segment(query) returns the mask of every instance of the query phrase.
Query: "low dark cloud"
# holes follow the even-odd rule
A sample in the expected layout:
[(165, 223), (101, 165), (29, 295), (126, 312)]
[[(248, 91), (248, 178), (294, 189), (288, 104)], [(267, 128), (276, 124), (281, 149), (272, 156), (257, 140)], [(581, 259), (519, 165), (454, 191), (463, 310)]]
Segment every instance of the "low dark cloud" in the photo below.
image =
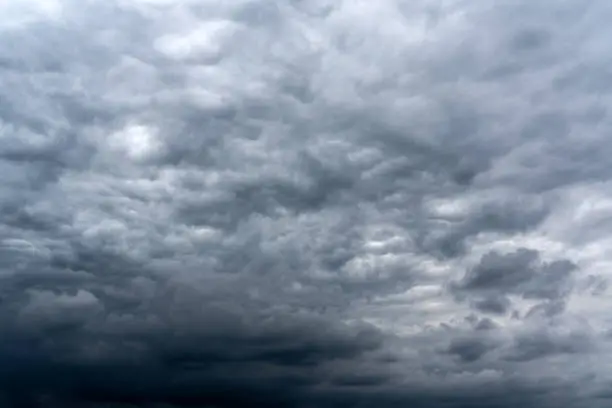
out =
[(455, 355), (464, 362), (472, 362), (479, 359), (490, 350), (495, 347), (492, 344), (487, 344), (486, 340), (476, 337), (471, 338), (457, 338), (452, 340), (448, 348), (448, 353)]
[(99, 332), (73, 324), (54, 329), (46, 327), (43, 334), (32, 333), (27, 337), (3, 340), (2, 373), (3, 392), (15, 403), (34, 404), (37, 398), (47, 397), (66, 402), (151, 404), (164, 403), (179, 406), (201, 406), (207, 404), (226, 406), (240, 406), (255, 401), (292, 406), (298, 403), (301, 395), (312, 393), (312, 389), (325, 384), (372, 386), (389, 381), (382, 373), (369, 372), (366, 366), (360, 378), (356, 372), (343, 372), (342, 367), (334, 368), (334, 362), (350, 361), (381, 347), (381, 335), (371, 328), (350, 328), (330, 327), (328, 322), (291, 317), (279, 318), (261, 316), (249, 323), (239, 321), (245, 316), (233, 316), (227, 312), (210, 310), (203, 316), (210, 316), (205, 320), (174, 322), (158, 328), (137, 327), (133, 321), (128, 331)]
[[(571, 273), (576, 269), (576, 265), (567, 260), (557, 260), (550, 262), (541, 261), (538, 251), (522, 248), (514, 252), (506, 254), (495, 252), (490, 252), (484, 255), (476, 266), (470, 269), (456, 286), (458, 290), (462, 290), (490, 294), (489, 296), (518, 295), (526, 299), (559, 299), (571, 292)], [(504, 304), (508, 303), (507, 299), (488, 297), (476, 303), (476, 308), (505, 311)]]
[(575, 354), (577, 353), (586, 354), (593, 350), (591, 342), (587, 333), (559, 333), (540, 331), (523, 334), (516, 339), (510, 352), (505, 358), (512, 361), (526, 361), (533, 360), (557, 354)]
[(495, 296), (491, 296), (475, 301), (474, 303), (474, 307), (479, 310), (485, 313), (500, 314), (505, 314), (508, 310), (511, 304), (507, 297), (501, 296), (493, 297)]

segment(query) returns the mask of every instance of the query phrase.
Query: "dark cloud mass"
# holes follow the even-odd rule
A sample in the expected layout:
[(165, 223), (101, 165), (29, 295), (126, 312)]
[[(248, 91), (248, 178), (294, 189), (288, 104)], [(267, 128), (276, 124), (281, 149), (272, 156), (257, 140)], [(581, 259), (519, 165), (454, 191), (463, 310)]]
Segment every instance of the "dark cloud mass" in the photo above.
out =
[(607, 296), (612, 260), (609, 255), (612, 202), (609, 127), (612, 3), (604, 1), (260, 0), (19, 0), (0, 3), (0, 407), (169, 408), (232, 408), (255, 407), (318, 408), (413, 407), (417, 408), (610, 407), (610, 302)]
[[(507, 254), (500, 254), (496, 252), (492, 252), (485, 254), (477, 265), (468, 271), (462, 280), (457, 286), (461, 289), (469, 291), (489, 293), (493, 295), (518, 294), (524, 298), (551, 299), (560, 299), (566, 296), (571, 289), (571, 285), (567, 282), (571, 273), (577, 266), (570, 261), (566, 260), (557, 260), (550, 263), (543, 263), (538, 259), (539, 255), (537, 251), (521, 248), (515, 252)], [(497, 299), (489, 297), (477, 303), (480, 308), (502, 311), (507, 300), (503, 298)]]

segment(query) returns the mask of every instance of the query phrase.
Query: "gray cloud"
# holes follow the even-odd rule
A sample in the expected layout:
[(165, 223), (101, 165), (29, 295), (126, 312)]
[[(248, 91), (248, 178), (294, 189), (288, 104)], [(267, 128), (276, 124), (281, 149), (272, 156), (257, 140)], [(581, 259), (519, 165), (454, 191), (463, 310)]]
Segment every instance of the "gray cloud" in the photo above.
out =
[(474, 303), (475, 308), (481, 311), (486, 313), (499, 314), (505, 314), (510, 306), (510, 302), (507, 298), (502, 296), (496, 297), (491, 296), (486, 298), (478, 300)]
[(457, 338), (452, 340), (448, 348), (448, 353), (455, 355), (460, 358), (464, 362), (472, 362), (479, 359), (490, 350), (495, 347), (493, 345), (489, 344), (484, 340), (476, 337), (477, 338)]
[(601, 392), (609, 385), (607, 299), (610, 198), (607, 125), (610, 7), (604, 2), (503, 0), (499, 2), (357, 1), (171, 0), (25, 0), (0, 4), (0, 326), (0, 403), (8, 407), (243, 406), (316, 407), (503, 407), (606, 406)]
[[(552, 262), (542, 262), (537, 251), (521, 248), (515, 252), (507, 254), (501, 254), (497, 252), (491, 252), (484, 255), (478, 264), (469, 270), (460, 282), (455, 285), (459, 290), (463, 290), (503, 295), (508, 294), (516, 294), (528, 299), (558, 299), (567, 295), (571, 290), (571, 284), (569, 280), (571, 273), (576, 267), (570, 260), (556, 260)], [(476, 304), (477, 308), (492, 306), (493, 300), (486, 298)], [(501, 303), (497, 308), (501, 313), (504, 300), (496, 300)]]
[(569, 354), (590, 352), (592, 348), (591, 342), (586, 333), (574, 333), (564, 334), (540, 332), (528, 333), (517, 338), (510, 353), (506, 358), (512, 361), (521, 361), (532, 360), (556, 354), (569, 353)]

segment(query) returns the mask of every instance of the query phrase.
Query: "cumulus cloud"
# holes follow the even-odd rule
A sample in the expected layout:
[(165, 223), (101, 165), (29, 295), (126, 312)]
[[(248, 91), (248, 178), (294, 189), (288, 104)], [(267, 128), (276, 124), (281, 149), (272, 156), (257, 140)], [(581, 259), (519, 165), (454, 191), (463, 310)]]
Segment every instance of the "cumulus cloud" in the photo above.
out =
[(608, 232), (612, 213), (608, 139), (610, 5), (606, 2), (547, 1), (312, 0), (112, 0), (0, 1), (0, 404), (9, 407), (246, 407), (504, 407), (608, 406), (610, 338), (607, 296), (610, 265)]

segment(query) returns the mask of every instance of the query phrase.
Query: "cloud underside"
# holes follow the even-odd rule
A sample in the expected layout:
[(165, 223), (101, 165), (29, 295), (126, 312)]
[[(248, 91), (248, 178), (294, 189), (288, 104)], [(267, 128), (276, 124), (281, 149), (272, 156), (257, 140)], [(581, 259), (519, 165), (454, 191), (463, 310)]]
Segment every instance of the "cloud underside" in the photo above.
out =
[(501, 0), (492, 5), (485, 1), (367, 0), (216, 1), (202, 0), (25, 1), (0, 3), (0, 404), (10, 407), (373, 407), (510, 407), (607, 407), (609, 386), (608, 239), (612, 207), (608, 141), (610, 84), (607, 41), (612, 10), (607, 2)]

